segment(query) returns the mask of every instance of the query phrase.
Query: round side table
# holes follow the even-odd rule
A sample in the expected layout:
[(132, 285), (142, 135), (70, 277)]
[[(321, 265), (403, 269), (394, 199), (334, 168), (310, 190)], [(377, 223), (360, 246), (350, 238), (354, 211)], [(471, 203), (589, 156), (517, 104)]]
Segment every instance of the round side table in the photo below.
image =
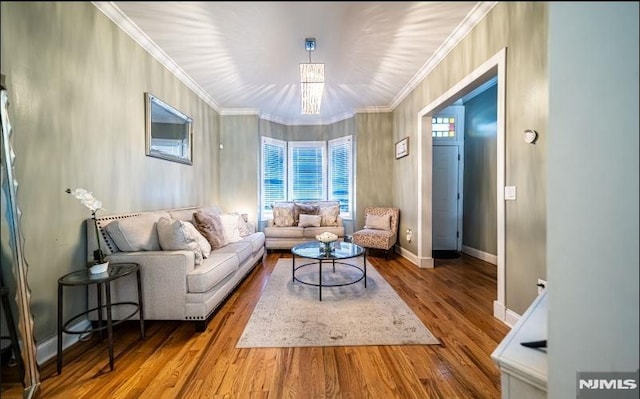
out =
[[(91, 274), (88, 269), (76, 271), (63, 276), (58, 281), (58, 326), (57, 369), (58, 375), (62, 370), (62, 333), (73, 334), (84, 334), (98, 331), (102, 339), (102, 331), (106, 329), (109, 343), (109, 360), (110, 370), (114, 369), (113, 344), (113, 327), (129, 319), (139, 312), (141, 339), (144, 339), (143, 301), (141, 287), (141, 278), (139, 265), (135, 263), (111, 263), (108, 268), (107, 272), (98, 274)], [(76, 315), (63, 323), (63, 287), (86, 286), (96, 284), (98, 306)], [(132, 274), (135, 273), (137, 280), (138, 302), (111, 302), (111, 294), (110, 283), (115, 280)], [(69, 330), (69, 324), (94, 311), (98, 311), (99, 319), (97, 327), (79, 331)], [(130, 305), (134, 307), (133, 312), (121, 320), (113, 322), (112, 317), (112, 306)], [(103, 310), (106, 310), (106, 325), (104, 325)], [(107, 304), (102, 304), (103, 293)]]

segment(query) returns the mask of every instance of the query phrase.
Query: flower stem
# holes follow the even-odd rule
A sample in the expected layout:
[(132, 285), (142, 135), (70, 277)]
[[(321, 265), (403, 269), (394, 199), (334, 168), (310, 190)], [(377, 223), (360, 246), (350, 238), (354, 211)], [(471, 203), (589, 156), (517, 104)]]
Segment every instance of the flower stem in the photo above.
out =
[(103, 254), (101, 250), (99, 234), (99, 231), (97, 223), (96, 215), (95, 211), (92, 213), (94, 225), (96, 237), (98, 248), (98, 262), (100, 263), (104, 263), (104, 258)]

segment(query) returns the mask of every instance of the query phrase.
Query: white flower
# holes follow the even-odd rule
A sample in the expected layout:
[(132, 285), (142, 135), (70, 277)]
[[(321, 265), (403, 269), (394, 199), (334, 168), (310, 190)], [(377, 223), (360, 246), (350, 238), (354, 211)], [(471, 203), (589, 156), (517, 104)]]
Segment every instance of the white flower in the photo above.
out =
[(102, 202), (94, 198), (93, 194), (85, 189), (81, 188), (77, 188), (72, 191), (68, 189), (67, 192), (71, 194), (75, 197), (80, 200), (82, 204), (92, 211), (94, 213), (101, 209), (102, 209)]
[(101, 249), (98, 226), (96, 216), (97, 211), (102, 209), (102, 202), (94, 198), (93, 194), (85, 189), (81, 188), (77, 188), (73, 190), (67, 188), (65, 191), (80, 200), (82, 204), (88, 208), (92, 212), (94, 228), (95, 232), (98, 249), (94, 253), (94, 259), (99, 263), (105, 263), (105, 256)]
[(324, 243), (328, 243), (336, 241), (339, 237), (337, 235), (329, 232), (324, 232), (316, 236), (317, 240)]

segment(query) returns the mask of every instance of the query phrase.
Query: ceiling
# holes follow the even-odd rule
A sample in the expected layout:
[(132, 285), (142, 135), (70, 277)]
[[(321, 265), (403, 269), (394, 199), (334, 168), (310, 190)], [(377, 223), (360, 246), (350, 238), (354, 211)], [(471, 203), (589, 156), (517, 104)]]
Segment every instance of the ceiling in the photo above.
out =
[[(496, 2), (143, 2), (94, 2), (95, 5), (222, 115), (258, 114), (261, 118), (289, 125), (308, 125), (332, 123), (350, 117), (357, 112), (387, 112), (392, 110), (493, 6)], [(311, 61), (325, 64), (325, 87), (320, 115), (301, 115), (298, 63), (308, 62), (309, 56), (303, 43), (307, 37), (316, 38), (317, 48), (311, 54)]]

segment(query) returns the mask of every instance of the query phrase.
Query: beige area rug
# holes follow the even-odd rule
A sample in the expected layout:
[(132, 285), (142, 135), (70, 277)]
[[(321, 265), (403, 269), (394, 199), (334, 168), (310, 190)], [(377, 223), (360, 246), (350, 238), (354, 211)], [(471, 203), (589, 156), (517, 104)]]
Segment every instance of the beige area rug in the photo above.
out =
[[(319, 301), (318, 288), (292, 281), (292, 259), (279, 259), (236, 347), (241, 348), (266, 347), (306, 347), (384, 345), (421, 345), (440, 344), (437, 340), (370, 263), (367, 267), (367, 288), (364, 288), (364, 279), (353, 285), (338, 287), (322, 287), (322, 301)], [(361, 275), (360, 271), (352, 267), (336, 264), (335, 274), (330, 264), (323, 263), (323, 284), (349, 282)], [(304, 267), (296, 271), (296, 277), (304, 281), (318, 283), (318, 265)], [(345, 262), (362, 266), (363, 258), (346, 259)], [(296, 258), (296, 265), (309, 262), (308, 259)]]

